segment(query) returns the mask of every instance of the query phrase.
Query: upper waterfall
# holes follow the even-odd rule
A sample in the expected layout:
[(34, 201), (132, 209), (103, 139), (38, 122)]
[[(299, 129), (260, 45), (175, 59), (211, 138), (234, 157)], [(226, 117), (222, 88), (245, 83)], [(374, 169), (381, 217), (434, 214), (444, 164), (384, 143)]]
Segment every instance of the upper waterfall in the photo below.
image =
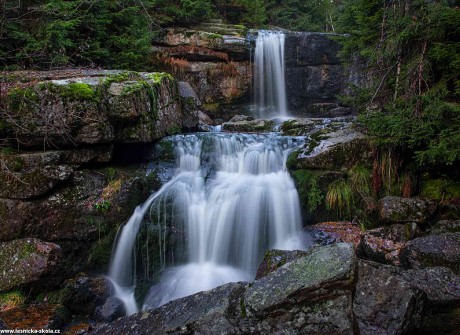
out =
[(285, 44), (285, 34), (278, 31), (270, 31), (260, 30), (256, 40), (254, 59), (254, 94), (257, 111), (259, 118), (282, 117), (288, 116), (286, 92), (284, 56)]

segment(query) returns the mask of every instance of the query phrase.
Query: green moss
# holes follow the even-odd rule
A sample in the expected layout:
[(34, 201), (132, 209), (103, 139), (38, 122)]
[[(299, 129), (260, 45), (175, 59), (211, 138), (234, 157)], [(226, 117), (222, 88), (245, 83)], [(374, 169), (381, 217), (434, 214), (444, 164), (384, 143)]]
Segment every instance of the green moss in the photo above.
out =
[(27, 88), (23, 89), (15, 88), (7, 92), (7, 105), (10, 110), (14, 112), (19, 112), (27, 108), (28, 104), (33, 103), (38, 103), (38, 96), (33, 88)]
[(93, 244), (90, 251), (87, 263), (87, 266), (91, 269), (96, 269), (100, 270), (103, 269), (107, 269), (110, 262), (113, 242), (116, 234), (116, 230), (112, 230), (112, 232), (107, 235)]
[(58, 91), (60, 96), (69, 100), (84, 100), (96, 102), (99, 100), (99, 95), (96, 90), (93, 89), (89, 84), (83, 83), (71, 83), (67, 85), (59, 85)]
[(219, 110), (220, 106), (220, 104), (218, 103), (211, 102), (209, 103), (203, 103), (202, 105), (203, 109), (208, 111), (211, 112), (217, 112)]
[(181, 133), (181, 129), (178, 125), (174, 125), (169, 127), (168, 127), (166, 131), (167, 134), (170, 135), (179, 134)]
[(240, 304), (241, 314), (241, 318), (246, 318), (247, 314), (246, 307), (245, 303), (243, 299), (240, 299)]
[(174, 79), (170, 74), (163, 72), (157, 72), (153, 73), (149, 73), (144, 76), (149, 80), (151, 80), (155, 83), (153, 84), (159, 84), (165, 78), (167, 78), (169, 80), (174, 80)]
[(318, 173), (310, 170), (296, 170), (291, 172), (293, 179), (298, 191), (300, 200), (302, 204), (306, 204), (306, 208), (307, 208), (309, 212), (314, 212), (321, 203), (323, 202), (324, 196), (321, 190), (318, 185), (317, 180)]
[(460, 183), (451, 180), (446, 178), (438, 178), (436, 179), (430, 179), (422, 181), (422, 186), (421, 195), (431, 199), (439, 201), (443, 200), (447, 200), (460, 199)]
[(35, 300), (38, 302), (42, 303), (55, 304), (61, 304), (62, 302), (62, 290), (57, 290), (53, 291), (40, 293)]
[(108, 87), (113, 83), (118, 83), (127, 81), (132, 80), (137, 80), (141, 79), (140, 75), (136, 72), (128, 71), (124, 71), (119, 73), (107, 76), (102, 80), (102, 84), (107, 87)]
[(26, 300), (26, 298), (23, 292), (16, 290), (17, 291), (13, 291), (0, 294), (0, 311), (6, 309), (11, 308), (22, 305)]

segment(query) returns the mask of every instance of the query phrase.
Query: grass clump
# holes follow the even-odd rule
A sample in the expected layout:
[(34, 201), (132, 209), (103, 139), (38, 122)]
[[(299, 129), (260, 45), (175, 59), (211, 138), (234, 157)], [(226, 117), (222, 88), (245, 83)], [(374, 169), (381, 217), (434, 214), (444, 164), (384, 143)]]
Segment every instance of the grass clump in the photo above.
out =
[(328, 209), (336, 211), (339, 219), (343, 218), (346, 216), (350, 216), (352, 209), (354, 201), (353, 196), (353, 191), (350, 183), (343, 179), (341, 179), (333, 182), (328, 186), (328, 190), (326, 196), (326, 205)]

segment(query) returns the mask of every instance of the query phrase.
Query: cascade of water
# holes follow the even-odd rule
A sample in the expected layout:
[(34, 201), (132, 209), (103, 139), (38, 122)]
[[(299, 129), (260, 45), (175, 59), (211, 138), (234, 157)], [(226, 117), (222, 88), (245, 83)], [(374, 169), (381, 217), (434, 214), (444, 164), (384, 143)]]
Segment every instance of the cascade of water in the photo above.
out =
[[(184, 232), (183, 242), (187, 251), (187, 264), (164, 270), (159, 284), (152, 287), (144, 303), (144, 308), (154, 308), (172, 300), (233, 281), (247, 281), (252, 279), (265, 251), (270, 248), (285, 249), (302, 249), (306, 247), (300, 236), (301, 222), (298, 195), (293, 182), (285, 167), (288, 152), (300, 144), (295, 138), (279, 137), (274, 135), (234, 134), (213, 133), (206, 135), (173, 136), (179, 166), (174, 177), (143, 205), (137, 209), (121, 233), (113, 257), (110, 276), (117, 285), (126, 287), (123, 294), (117, 295), (127, 303), (126, 296), (132, 295), (134, 282), (133, 255), (134, 244), (142, 218), (149, 207), (155, 230), (159, 235), (158, 242), (162, 267), (166, 265), (165, 254), (168, 235), (172, 230)], [(207, 176), (204, 172), (205, 163), (215, 166), (215, 173)]]
[(285, 37), (283, 32), (268, 31), (260, 30), (256, 40), (254, 59), (254, 94), (259, 116), (261, 118), (274, 117), (284, 117), (288, 116), (285, 79), (284, 53)]

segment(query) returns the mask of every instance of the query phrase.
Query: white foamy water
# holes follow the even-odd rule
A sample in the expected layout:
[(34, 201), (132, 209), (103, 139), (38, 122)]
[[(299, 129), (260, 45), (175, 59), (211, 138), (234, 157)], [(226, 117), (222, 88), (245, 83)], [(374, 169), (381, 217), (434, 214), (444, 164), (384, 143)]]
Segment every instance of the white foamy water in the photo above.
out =
[[(206, 135), (181, 135), (173, 137), (177, 158), (177, 171), (175, 177), (137, 209), (120, 234), (112, 261), (110, 276), (118, 285), (126, 288), (126, 292), (132, 292), (135, 281), (134, 246), (143, 216), (149, 210), (159, 236), (158, 249), (161, 267), (167, 267), (166, 254), (168, 234), (173, 226), (175, 231), (183, 231), (185, 235), (183, 242), (187, 251), (188, 264), (167, 269), (163, 272), (159, 284), (152, 287), (144, 303), (144, 309), (157, 307), (172, 300), (230, 282), (250, 280), (254, 278), (257, 267), (267, 249), (272, 248), (294, 250), (308, 247), (301, 238), (301, 219), (298, 195), (293, 182), (285, 167), (288, 153), (299, 144), (295, 139), (270, 135), (227, 134), (215, 133)], [(214, 166), (214, 173), (205, 174), (205, 166)], [(117, 294), (123, 300), (130, 294)]]
[(260, 30), (256, 40), (254, 59), (254, 90), (255, 102), (258, 107), (258, 118), (284, 117), (288, 116), (286, 93), (284, 57), (285, 39), (285, 35), (281, 32)]

